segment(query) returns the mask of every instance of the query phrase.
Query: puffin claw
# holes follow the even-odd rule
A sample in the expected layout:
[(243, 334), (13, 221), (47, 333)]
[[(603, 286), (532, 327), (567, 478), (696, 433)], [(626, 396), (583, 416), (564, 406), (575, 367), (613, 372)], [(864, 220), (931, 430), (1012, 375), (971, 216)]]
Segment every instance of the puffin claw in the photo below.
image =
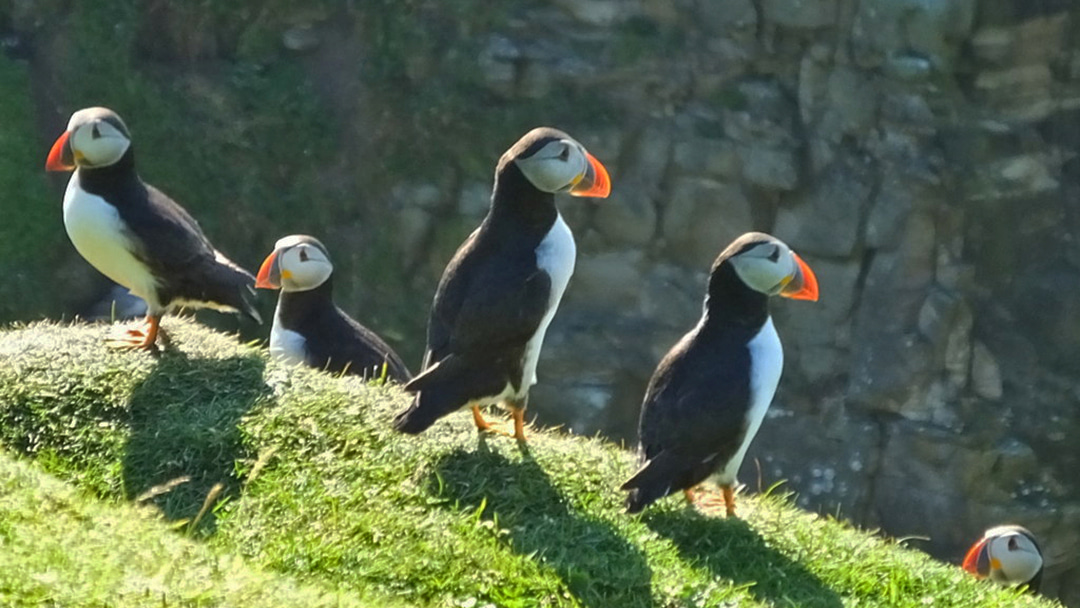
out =
[(734, 490), (729, 486), (722, 486), (720, 496), (700, 485), (683, 491), (689, 505), (695, 508), (704, 514), (709, 515), (719, 513), (722, 508), (727, 517), (736, 517), (734, 501)]
[(513, 407), (512, 405), (511, 410), (514, 427), (513, 437), (520, 443), (526, 443), (527, 441), (524, 431), (526, 424), (524, 419), (525, 409), (524, 407)]
[(139, 327), (127, 328), (118, 328), (113, 330), (112, 335), (106, 337), (105, 343), (109, 348), (157, 351), (157, 343), (159, 336), (166, 345), (171, 341), (159, 325), (159, 319), (148, 316)]
[(498, 434), (505, 436), (509, 436), (509, 433), (494, 426), (484, 418), (478, 405), (472, 405), (471, 409), (475, 425), (476, 425), (478, 432)]

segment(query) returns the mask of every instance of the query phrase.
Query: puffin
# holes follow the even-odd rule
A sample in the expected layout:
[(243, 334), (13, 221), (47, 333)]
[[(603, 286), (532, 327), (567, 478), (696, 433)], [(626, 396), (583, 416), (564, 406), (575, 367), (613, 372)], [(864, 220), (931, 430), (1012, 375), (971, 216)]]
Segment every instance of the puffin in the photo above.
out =
[(1017, 525), (1003, 525), (988, 529), (980, 540), (969, 549), (962, 563), (962, 568), (981, 579), (985, 578), (1002, 585), (1011, 586), (1026, 585), (1029, 591), (1038, 593), (1041, 583), (1044, 566), (1043, 556), (1034, 535), (1025, 527)]
[(148, 308), (143, 324), (108, 340), (112, 346), (154, 350), (159, 336), (166, 338), (159, 325), (162, 315), (178, 307), (207, 308), (243, 314), (261, 324), (261, 318), (253, 303), (255, 277), (214, 248), (196, 221), (185, 209), (159, 190), (141, 180), (136, 170), (130, 131), (117, 113), (101, 106), (81, 109), (71, 116), (66, 131), (54, 142), (46, 161), (47, 171), (74, 171), (63, 198), (63, 218), (67, 234), (77, 251), (102, 274), (144, 300)]
[(277, 240), (273, 251), (262, 264), (256, 279), (256, 288), (281, 290), (273, 320), (269, 344), (271, 357), (288, 364), (303, 364), (332, 372), (378, 378), (382, 376), (384, 368), (386, 377), (402, 384), (413, 377), (400, 357), (379, 336), (350, 317), (334, 304), (332, 297), (332, 280), (333, 266), (327, 249), (317, 238), (306, 235), (290, 235)]
[(556, 206), (555, 194), (564, 193), (579, 197), (607, 198), (612, 185), (605, 166), (587, 151), (585, 147), (563, 131), (543, 126), (527, 132), (501, 156), (497, 164), (489, 211), (477, 229), (461, 245), (442, 273), (429, 315), (426, 346), (421, 372), (403, 388), (414, 396), (411, 405), (394, 418), (394, 428), (408, 434), (422, 433), (440, 418), (469, 405), (479, 431), (494, 430), (479, 411), (482, 406), (499, 404), (510, 410), (514, 424), (514, 438), (524, 443), (524, 417), (529, 388), (537, 381), (536, 368), (546, 330), (554, 316), (575, 265), (576, 247), (573, 235)]
[(733, 485), (739, 468), (773, 398), (783, 367), (783, 349), (769, 312), (769, 298), (774, 295), (801, 300), (817, 301), (818, 293), (817, 279), (810, 267), (782, 241), (765, 233), (749, 232), (739, 237), (720, 253), (712, 265), (701, 318), (662, 358), (648, 383), (639, 420), (639, 470), (620, 487), (629, 492), (626, 502), (627, 513), (636, 513), (657, 500), (681, 489), (692, 506), (697, 499), (695, 488), (712, 475), (721, 488), (728, 517), (735, 516)]

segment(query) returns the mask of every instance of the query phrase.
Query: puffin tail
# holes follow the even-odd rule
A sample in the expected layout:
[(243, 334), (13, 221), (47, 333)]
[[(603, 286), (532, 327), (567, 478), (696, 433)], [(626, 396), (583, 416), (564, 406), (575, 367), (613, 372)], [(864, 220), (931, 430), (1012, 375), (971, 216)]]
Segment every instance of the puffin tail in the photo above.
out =
[(240, 298), (242, 305), (239, 309), (241, 314), (260, 325), (264, 322), (255, 306), (256, 298), (256, 293), (253, 282), (242, 286), (240, 293)]
[(424, 399), (425, 392), (415, 396), (413, 403), (409, 408), (397, 414), (394, 419), (393, 424), (395, 429), (406, 434), (417, 435), (432, 426), (440, 418), (439, 411)]
[(207, 258), (199, 268), (202, 283), (201, 292), (194, 299), (213, 303), (224, 308), (229, 312), (237, 312), (261, 325), (263, 320), (256, 307), (255, 277), (216, 250), (214, 259)]
[(438, 419), (462, 408), (479, 396), (497, 394), (505, 385), (505, 381), (489, 371), (482, 365), (470, 365), (457, 356), (451, 355), (431, 365), (402, 388), (415, 396), (411, 406), (397, 415), (393, 423), (394, 428), (407, 434), (419, 434), (434, 424)]
[(453, 357), (436, 363), (411, 380), (403, 387), (406, 392), (414, 393), (414, 399), (410, 407), (395, 416), (393, 425), (396, 430), (409, 434), (419, 434), (434, 424), (439, 418), (460, 408), (468, 400), (460, 397), (449, 381), (457, 362)]
[(646, 461), (638, 471), (619, 488), (629, 492), (626, 501), (626, 513), (631, 514), (640, 512), (647, 506), (679, 489), (673, 487), (672, 481), (678, 477), (678, 472), (674, 470), (674, 459), (669, 457), (667, 453), (663, 452), (655, 458)]
[(263, 320), (255, 305), (257, 298), (254, 286), (254, 278), (242, 268), (236, 267), (220, 266), (220, 273), (227, 276), (227, 284), (229, 285), (220, 296), (221, 300), (245, 317), (261, 325)]
[(215, 261), (217, 262), (233, 275), (231, 283), (237, 286), (238, 300), (237, 311), (258, 324), (262, 324), (263, 320), (255, 305), (257, 301), (257, 295), (255, 287), (255, 278), (251, 273), (228, 258), (219, 251), (215, 251)]

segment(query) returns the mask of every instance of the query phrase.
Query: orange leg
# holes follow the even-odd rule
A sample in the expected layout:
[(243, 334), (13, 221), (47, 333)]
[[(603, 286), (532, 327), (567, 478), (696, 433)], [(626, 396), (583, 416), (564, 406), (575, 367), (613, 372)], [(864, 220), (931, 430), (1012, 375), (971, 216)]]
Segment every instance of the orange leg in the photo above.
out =
[(725, 512), (728, 517), (735, 517), (734, 493), (732, 487), (727, 485), (721, 486), (722, 496), (722, 502), (714, 495), (700, 485), (689, 489), (684, 490), (684, 494), (689, 504), (706, 513), (720, 510), (721, 503), (725, 508)]
[(107, 343), (110, 347), (133, 349), (152, 350), (156, 348), (156, 344), (159, 334), (165, 339), (164, 331), (160, 329), (160, 315), (152, 315), (148, 314), (143, 321), (143, 326), (126, 330), (121, 336), (108, 338)]
[(697, 485), (693, 488), (686, 489), (683, 491), (686, 500), (689, 506), (693, 507), (696, 501), (697, 495), (695, 492)]
[(499, 429), (484, 419), (482, 414), (478, 405), (474, 404), (471, 407), (472, 414), (478, 431), (483, 432), (488, 432), (507, 435), (507, 433)]
[(726, 510), (726, 517), (735, 517), (736, 515), (735, 508), (734, 493), (731, 485), (724, 485), (721, 487)]
[(526, 439), (524, 431), (525, 421), (524, 423), (525, 408), (521, 407), (511, 406), (511, 412), (514, 423), (514, 437), (518, 442), (525, 443)]
[(491, 431), (493, 426), (484, 419), (478, 405), (472, 404), (471, 409), (475, 424), (478, 430), (483, 431)]

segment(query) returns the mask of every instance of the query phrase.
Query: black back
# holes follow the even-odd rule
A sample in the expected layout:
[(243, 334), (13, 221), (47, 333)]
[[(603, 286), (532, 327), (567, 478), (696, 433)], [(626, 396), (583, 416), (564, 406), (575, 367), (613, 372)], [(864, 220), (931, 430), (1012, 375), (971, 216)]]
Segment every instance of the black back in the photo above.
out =
[(306, 339), (307, 365), (337, 373), (344, 371), (349, 374), (369, 377), (380, 377), (385, 362), (388, 378), (404, 383), (413, 377), (400, 357), (376, 334), (351, 318), (332, 302), (332, 277), (312, 290), (290, 292), (282, 291), (280, 295), (277, 318), (283, 327), (300, 334)]
[(147, 266), (159, 282), (158, 299), (166, 308), (175, 300), (211, 302), (235, 308), (257, 321), (261, 320), (251, 301), (254, 296), (254, 277), (216, 251), (195, 220), (186, 210), (160, 191), (142, 181), (135, 170), (133, 148), (129, 147), (122, 158), (114, 164), (104, 167), (79, 169), (77, 175), (80, 187), (87, 192), (101, 197), (115, 207), (130, 233), (131, 241), (137, 245), (132, 253)]

